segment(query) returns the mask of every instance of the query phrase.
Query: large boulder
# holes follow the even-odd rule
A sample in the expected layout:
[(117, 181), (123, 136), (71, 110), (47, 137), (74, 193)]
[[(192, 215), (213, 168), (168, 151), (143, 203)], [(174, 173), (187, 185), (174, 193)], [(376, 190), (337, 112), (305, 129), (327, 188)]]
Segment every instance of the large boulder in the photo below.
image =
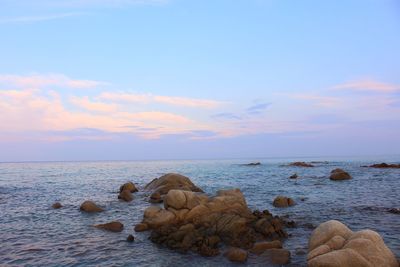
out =
[(313, 167), (315, 166), (309, 163), (303, 162), (293, 162), (288, 164), (290, 165), (288, 166), (303, 167)]
[(399, 266), (396, 258), (392, 252), (385, 244), (383, 240), (379, 234), (371, 230), (364, 230), (356, 232), (351, 231), (347, 226), (336, 220), (332, 220), (321, 224), (314, 230), (309, 240), (309, 252), (307, 258), (308, 266), (313, 267), (372, 267), (376, 266), (389, 267), (397, 267)]
[(273, 204), (273, 206), (278, 207), (287, 207), (295, 205), (295, 201), (292, 198), (283, 196), (278, 196), (274, 199)]
[(177, 189), (187, 191), (200, 192), (204, 192), (200, 188), (193, 184), (189, 178), (185, 176), (178, 174), (174, 173), (170, 173), (155, 179), (145, 186), (145, 190), (151, 190), (152, 192), (151, 202), (162, 202), (162, 196), (167, 194), (170, 190)]
[(99, 212), (103, 211), (103, 209), (95, 204), (93, 201), (85, 201), (81, 204), (80, 209), (80, 210), (86, 212), (90, 213), (95, 212)]
[(113, 232), (121, 232), (123, 230), (124, 226), (123, 224), (117, 221), (113, 221), (108, 223), (102, 224), (98, 224), (94, 226), (97, 228), (98, 228)]
[(128, 182), (120, 186), (120, 193), (125, 190), (127, 190), (132, 193), (137, 192), (138, 192), (138, 190), (135, 185), (135, 184), (131, 182)]
[(333, 180), (347, 180), (352, 178), (349, 173), (348, 173), (342, 169), (338, 168), (333, 170), (332, 170), (330, 175), (330, 179)]

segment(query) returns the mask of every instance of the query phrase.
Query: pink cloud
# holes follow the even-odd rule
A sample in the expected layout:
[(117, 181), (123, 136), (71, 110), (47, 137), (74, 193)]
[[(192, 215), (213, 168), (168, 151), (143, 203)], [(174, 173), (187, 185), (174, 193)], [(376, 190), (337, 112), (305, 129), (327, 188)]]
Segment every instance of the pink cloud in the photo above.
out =
[(338, 97), (324, 96), (307, 93), (300, 93), (298, 94), (288, 94), (289, 97), (297, 99), (310, 101), (314, 103), (317, 106), (329, 108), (332, 107), (336, 107), (340, 105), (341, 103), (341, 99), (337, 98)]
[(400, 85), (391, 84), (377, 81), (370, 79), (367, 79), (363, 80), (355, 81), (337, 85), (332, 88), (334, 89), (345, 90), (362, 91), (366, 91), (379, 92), (388, 93), (395, 92), (400, 90)]
[(115, 112), (118, 108), (118, 106), (114, 104), (111, 104), (100, 102), (91, 101), (87, 96), (81, 97), (76, 97), (74, 96), (70, 98), (70, 102), (79, 107), (88, 110), (88, 111), (103, 112), (107, 113), (108, 112)]

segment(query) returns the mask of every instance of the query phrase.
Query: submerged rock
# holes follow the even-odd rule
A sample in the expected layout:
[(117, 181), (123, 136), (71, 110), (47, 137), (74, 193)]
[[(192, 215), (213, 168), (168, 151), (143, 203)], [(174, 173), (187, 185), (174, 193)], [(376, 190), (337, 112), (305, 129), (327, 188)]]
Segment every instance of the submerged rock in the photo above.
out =
[(387, 210), (389, 211), (387, 212), (395, 214), (400, 214), (400, 208), (391, 208)]
[(365, 166), (363, 167), (379, 168), (400, 168), (400, 164), (393, 164), (381, 163), (379, 164), (373, 164), (369, 166)]
[(133, 200), (133, 196), (131, 192), (131, 191), (127, 190), (129, 189), (125, 189), (121, 191), (118, 196), (118, 199), (120, 199), (124, 201), (129, 202)]
[(297, 173), (295, 173), (288, 178), (292, 179), (297, 179), (298, 177)]
[(313, 167), (315, 166), (309, 163), (303, 162), (291, 162), (293, 163), (289, 163), (288, 166), (304, 167)]
[(103, 210), (102, 208), (98, 206), (92, 201), (85, 201), (81, 204), (80, 209), (82, 211), (91, 213), (94, 212), (102, 212)]
[(135, 184), (131, 182), (128, 182), (120, 186), (120, 193), (125, 190), (127, 190), (132, 193), (137, 192), (138, 192), (138, 190), (135, 185)]
[(283, 196), (278, 196), (274, 199), (273, 204), (273, 206), (278, 207), (287, 207), (295, 205), (295, 201), (291, 198)]
[(347, 226), (336, 220), (332, 220), (321, 224), (314, 230), (309, 240), (309, 252), (307, 258), (308, 266), (313, 267), (350, 267), (365, 266), (369, 267), (377, 266), (398, 267), (398, 262), (391, 250), (387, 247), (379, 234), (371, 230), (363, 230), (356, 232), (351, 231)]
[(150, 199), (150, 202), (156, 203), (158, 202), (162, 202), (162, 196), (167, 194), (170, 190), (175, 189), (196, 192), (204, 192), (200, 188), (193, 184), (189, 178), (185, 176), (178, 174), (170, 173), (155, 179), (145, 186), (145, 190), (151, 190), (152, 192)]
[(228, 250), (228, 251), (224, 253), (224, 256), (228, 258), (230, 261), (239, 262), (244, 262), (247, 260), (248, 254), (246, 250), (239, 248), (233, 247), (229, 249)]
[(55, 202), (52, 206), (53, 209), (58, 209), (62, 207), (63, 207), (61, 203), (57, 202)]
[(127, 238), (127, 242), (134, 242), (135, 239), (133, 235), (130, 234)]
[(123, 224), (117, 221), (113, 221), (108, 223), (95, 225), (96, 228), (98, 228), (113, 232), (121, 232), (123, 230), (124, 226)]
[(342, 169), (338, 168), (333, 170), (332, 170), (330, 175), (330, 179), (333, 180), (347, 180), (352, 178), (349, 173), (348, 173)]

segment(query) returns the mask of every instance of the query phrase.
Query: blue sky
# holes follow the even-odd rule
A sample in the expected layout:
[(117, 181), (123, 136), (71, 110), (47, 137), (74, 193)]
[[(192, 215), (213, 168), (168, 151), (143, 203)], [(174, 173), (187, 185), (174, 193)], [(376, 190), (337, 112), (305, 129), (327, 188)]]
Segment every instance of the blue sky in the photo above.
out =
[(330, 1), (276, 1), (270, 0), (204, 1), (152, 0), (57, 0), (0, 0), (0, 146), (0, 161), (46, 160), (148, 159), (253, 157), (399, 154), (400, 144), (400, 5), (396, 0)]

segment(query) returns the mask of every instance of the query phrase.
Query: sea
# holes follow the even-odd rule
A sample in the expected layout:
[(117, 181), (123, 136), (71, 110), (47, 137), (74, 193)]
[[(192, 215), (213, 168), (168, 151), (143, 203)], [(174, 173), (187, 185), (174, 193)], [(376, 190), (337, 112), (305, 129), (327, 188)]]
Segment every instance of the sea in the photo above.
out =
[[(170, 172), (179, 173), (189, 177), (198, 186), (211, 196), (221, 189), (239, 188), (244, 194), (249, 208), (269, 211), (275, 215), (284, 216), (297, 224), (296, 228), (288, 228), (289, 237), (283, 241), (283, 246), (291, 252), (291, 262), (286, 266), (306, 266), (307, 243), (313, 228), (328, 220), (334, 219), (339, 220), (355, 231), (368, 228), (377, 231), (396, 256), (400, 258), (400, 215), (387, 211), (392, 208), (400, 208), (400, 169), (375, 169), (360, 166), (383, 162), (400, 163), (400, 156), (370, 157), (278, 158), (266, 158), (222, 160), (124, 161), (72, 162), (38, 162), (0, 163), (0, 266), (271, 266), (260, 257), (250, 255), (245, 264), (230, 263), (222, 254), (214, 257), (203, 257), (190, 252), (185, 254), (154, 244), (149, 239), (149, 232), (134, 233), (133, 227), (142, 220), (144, 210), (151, 205), (148, 201), (149, 192), (144, 191), (144, 186), (153, 179)], [(126, 203), (117, 199), (119, 186), (128, 181), (134, 182), (139, 188), (132, 202)], [(119, 233), (108, 232), (92, 226), (96, 224), (109, 222), (117, 219), (124, 224), (124, 230)], [(79, 206), (84, 200), (92, 200), (104, 208), (104, 212), (93, 214), (80, 213)], [(330, 171), (336, 168), (341, 168), (349, 172), (354, 179), (343, 181), (331, 181), (329, 177)], [(278, 194), (293, 198), (297, 204), (287, 208), (276, 208), (271, 204)], [(315, 168), (290, 167), (286, 165), (294, 161), (315, 161)], [(241, 164), (258, 161), (263, 164), (256, 166), (245, 166)], [(50, 206), (55, 202), (59, 202), (64, 206), (60, 209), (54, 209)], [(130, 243), (125, 240), (129, 234), (134, 234), (135, 241)], [(294, 172), (298, 175), (298, 179), (288, 179)]]

